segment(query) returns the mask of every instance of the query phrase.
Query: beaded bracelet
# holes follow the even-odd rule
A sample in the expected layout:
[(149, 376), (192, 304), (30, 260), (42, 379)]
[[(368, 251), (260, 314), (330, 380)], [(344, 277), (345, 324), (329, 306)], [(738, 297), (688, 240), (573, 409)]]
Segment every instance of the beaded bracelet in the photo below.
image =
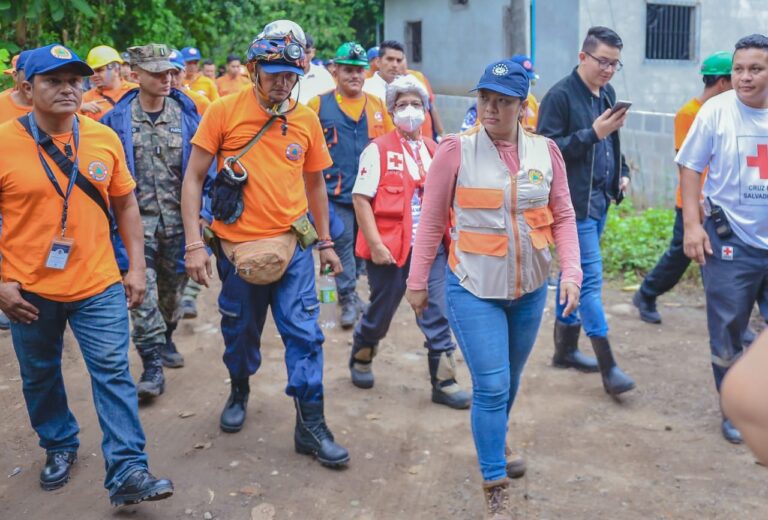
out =
[(317, 247), (318, 251), (320, 251), (332, 248), (336, 245), (330, 240), (322, 240), (317, 242)]
[(188, 251), (197, 249), (205, 247), (205, 245), (203, 241), (198, 241), (185, 245), (185, 251)]

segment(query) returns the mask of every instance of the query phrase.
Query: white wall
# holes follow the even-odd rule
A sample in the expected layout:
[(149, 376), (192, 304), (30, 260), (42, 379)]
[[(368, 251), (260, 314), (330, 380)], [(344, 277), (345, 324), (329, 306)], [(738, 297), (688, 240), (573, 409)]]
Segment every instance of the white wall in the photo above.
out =
[[(731, 50), (740, 37), (757, 32), (768, 33), (768, 0), (698, 0), (699, 36), (695, 61), (677, 61), (665, 62), (644, 60), (645, 46), (646, 0), (581, 0), (580, 33), (582, 39), (591, 25), (604, 25), (615, 29), (625, 42), (622, 57), (624, 69), (615, 75), (612, 83), (621, 99), (633, 100), (635, 109), (659, 112), (675, 112), (690, 98), (700, 93), (703, 87), (699, 73), (701, 59), (716, 51)], [(538, 0), (551, 2), (556, 0)], [(679, 4), (689, 3), (684, 0)]]

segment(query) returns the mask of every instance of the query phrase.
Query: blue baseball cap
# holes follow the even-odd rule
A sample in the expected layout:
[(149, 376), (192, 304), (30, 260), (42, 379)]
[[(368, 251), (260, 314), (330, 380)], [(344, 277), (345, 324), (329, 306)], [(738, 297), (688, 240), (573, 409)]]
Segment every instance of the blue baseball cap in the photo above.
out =
[(526, 71), (530, 80), (535, 80), (539, 78), (538, 74), (535, 73), (534, 69), (533, 64), (530, 57), (526, 55), (520, 54), (516, 54), (509, 59), (521, 65)]
[(184, 62), (197, 61), (201, 61), (201, 55), (200, 50), (194, 47), (185, 47), (181, 50), (181, 54)]
[(184, 70), (184, 60), (182, 56), (181, 52), (175, 49), (171, 49), (168, 59), (174, 67), (180, 70)]
[(375, 46), (368, 49), (367, 54), (368, 61), (370, 61), (378, 57), (379, 55), (379, 46)]
[(66, 66), (71, 66), (80, 74), (84, 76), (90, 76), (95, 73), (92, 69), (86, 62), (82, 60), (70, 49), (58, 43), (54, 43), (49, 45), (32, 50), (26, 60), (24, 65), (24, 69), (26, 80), (31, 82), (33, 77), (38, 74), (44, 74), (52, 72)]
[(259, 61), (259, 65), (262, 70), (270, 74), (273, 74), (281, 72), (289, 72), (296, 73), (299, 77), (304, 76), (304, 69), (300, 67), (294, 66), (287, 64), (260, 62)]
[(473, 92), (482, 89), (491, 90), (506, 95), (523, 99), (527, 98), (530, 82), (527, 71), (519, 64), (511, 60), (503, 60), (492, 63), (487, 66), (476, 87), (469, 92)]

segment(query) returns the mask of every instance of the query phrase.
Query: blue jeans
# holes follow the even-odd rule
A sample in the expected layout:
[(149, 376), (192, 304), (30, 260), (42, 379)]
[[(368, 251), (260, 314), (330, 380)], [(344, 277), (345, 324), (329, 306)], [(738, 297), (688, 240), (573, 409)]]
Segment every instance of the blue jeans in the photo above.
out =
[(68, 407), (61, 368), (64, 327), (69, 324), (79, 345), (90, 376), (94, 403), (103, 435), (102, 448), (106, 468), (105, 487), (112, 493), (136, 470), (147, 469), (147, 457), (144, 452), (145, 438), (139, 418), (137, 392), (129, 371), (128, 355), (129, 339), (129, 321), (123, 284), (116, 283), (98, 295), (78, 301), (65, 303), (49, 300), (32, 293), (22, 291), (22, 296), (40, 310), (38, 320), (28, 324), (14, 323), (11, 327), (13, 345), (19, 362), (25, 400), (31, 423), (38, 435), (40, 446), (48, 452), (77, 451), (79, 427)]
[(343, 231), (338, 236), (334, 238), (334, 249), (342, 263), (343, 272), (335, 276), (335, 280), (337, 288), (337, 293), (340, 300), (345, 300), (356, 290), (357, 268), (356, 259), (354, 252), (357, 229), (355, 214), (353, 207), (350, 205), (331, 202), (335, 214), (342, 222), (344, 227)]
[(447, 289), (448, 319), (470, 372), (473, 387), (471, 413), (471, 425), (482, 476), (487, 482), (506, 478), (505, 442), (508, 428), (509, 414), (517, 392), (522, 371), (533, 346), (540, 326), (547, 295), (546, 285), (515, 300), (487, 299), (478, 298), (460, 285), (457, 277), (448, 268), (446, 277)]
[[(370, 290), (370, 303), (356, 325), (353, 337), (355, 343), (361, 346), (376, 347), (381, 339), (385, 337), (406, 289), (406, 283), (409, 272), (411, 255), (402, 267), (395, 265), (377, 265), (367, 260), (368, 279)], [(436, 258), (432, 265), (428, 281), (429, 302), (421, 317), (416, 317), (417, 324), (425, 337), (425, 348), (436, 352), (450, 352), (455, 349), (446, 315), (445, 294), (445, 279), (447, 259), (444, 247), (440, 245)]]
[(555, 303), (557, 320), (568, 325), (582, 324), (588, 337), (607, 337), (609, 329), (603, 308), (602, 298), (603, 268), (600, 246), (600, 239), (604, 230), (607, 217), (607, 213), (599, 220), (590, 217), (576, 221), (580, 251), (580, 258), (583, 275), (579, 307), (567, 317), (562, 317), (565, 306), (560, 304), (560, 284), (558, 283)]
[(274, 322), (285, 346), (285, 362), (288, 374), (287, 395), (306, 401), (317, 401), (323, 398), (323, 334), (318, 324), (319, 302), (315, 290), (314, 263), (311, 249), (302, 250), (298, 245), (282, 279), (268, 285), (256, 285), (248, 283), (237, 275), (234, 268), (224, 255), (218, 255), (217, 267), (222, 283), (218, 304), (222, 316), (221, 327), (225, 348), (223, 360), (233, 378), (246, 378), (255, 373), (260, 367), (262, 359), (260, 351), (261, 337), (268, 309), (271, 305)]

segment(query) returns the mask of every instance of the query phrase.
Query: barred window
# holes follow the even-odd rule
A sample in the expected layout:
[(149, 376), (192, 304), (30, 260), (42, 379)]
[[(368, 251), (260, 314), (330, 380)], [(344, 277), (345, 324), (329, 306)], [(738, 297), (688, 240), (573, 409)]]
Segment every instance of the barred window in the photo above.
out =
[(695, 6), (674, 4), (648, 3), (646, 10), (646, 43), (645, 58), (651, 60), (695, 60)]
[(407, 50), (409, 54), (408, 59), (409, 63), (422, 63), (422, 24), (420, 20), (416, 22), (407, 22), (406, 29), (406, 36), (405, 41)]

